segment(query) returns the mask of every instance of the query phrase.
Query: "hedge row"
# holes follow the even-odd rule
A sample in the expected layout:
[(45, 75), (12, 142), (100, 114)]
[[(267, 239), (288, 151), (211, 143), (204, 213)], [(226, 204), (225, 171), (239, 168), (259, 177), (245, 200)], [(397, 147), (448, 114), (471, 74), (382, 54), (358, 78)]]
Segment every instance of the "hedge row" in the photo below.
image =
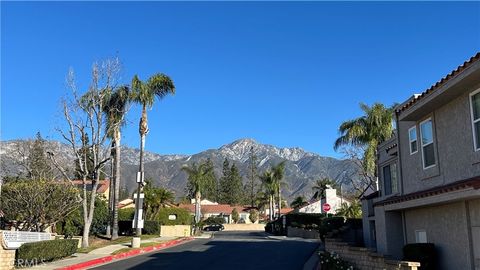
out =
[(78, 244), (78, 239), (59, 239), (55, 240), (51, 240), (28, 243), (22, 244), (16, 252), (16, 263), (20, 264), (27, 261), (29, 262), (33, 261), (42, 262), (46, 262), (60, 259), (66, 257), (70, 256), (76, 252)]

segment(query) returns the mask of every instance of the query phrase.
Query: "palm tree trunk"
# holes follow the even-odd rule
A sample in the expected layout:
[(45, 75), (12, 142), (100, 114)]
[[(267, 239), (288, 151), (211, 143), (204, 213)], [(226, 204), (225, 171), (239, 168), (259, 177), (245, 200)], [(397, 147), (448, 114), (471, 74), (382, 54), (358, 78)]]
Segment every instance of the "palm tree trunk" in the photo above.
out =
[(138, 183), (137, 193), (136, 214), (137, 212), (135, 223), (136, 231), (136, 235), (140, 237), (142, 229), (138, 227), (138, 225), (140, 218), (140, 211), (142, 208), (139, 202), (141, 202), (140, 195), (141, 194), (143, 189), (142, 187), (144, 168), (144, 164), (143, 160), (144, 156), (144, 150), (146, 134), (148, 130), (147, 119), (146, 105), (144, 104), (143, 103), (142, 112), (142, 116), (139, 124), (140, 142), (141, 142), (140, 149), (140, 159), (139, 170), (141, 178), (142, 178), (140, 183)]
[(280, 218), (281, 214), (281, 191), (279, 186), (278, 191), (278, 218)]
[[(109, 220), (106, 231), (106, 236), (110, 238), (111, 238), (112, 229), (113, 225), (113, 210), (114, 190), (114, 178), (115, 180), (114, 173), (114, 152), (113, 154), (111, 150), (111, 158), (110, 162), (111, 168), (109, 186), (109, 205), (108, 210), (109, 216)], [(111, 148), (113, 148), (115, 143), (114, 141), (111, 146)]]
[(118, 210), (119, 212), (118, 206), (119, 198), (121, 173), (120, 168), (121, 170), (120, 163), (121, 154), (120, 143), (121, 137), (120, 130), (116, 130), (115, 137), (115, 169), (114, 188), (113, 211), (113, 221), (112, 236), (112, 240), (114, 240), (118, 238)]
[(272, 195), (269, 195), (269, 219), (272, 220), (273, 218), (273, 200)]
[(200, 191), (197, 191), (195, 194), (195, 222), (197, 225), (200, 221), (201, 215), (201, 204), (200, 206), (201, 200), (201, 195)]

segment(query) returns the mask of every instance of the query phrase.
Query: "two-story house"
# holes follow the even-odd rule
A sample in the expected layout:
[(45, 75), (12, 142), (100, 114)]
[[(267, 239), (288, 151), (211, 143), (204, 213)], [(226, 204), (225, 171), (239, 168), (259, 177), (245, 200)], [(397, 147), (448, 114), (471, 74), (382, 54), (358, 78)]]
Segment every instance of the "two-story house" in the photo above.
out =
[(480, 53), (477, 54), (421, 94), (415, 95), (397, 107), (395, 111), (396, 132), (393, 138), (379, 145), (378, 150), (378, 169), (379, 191), (364, 197), (362, 203), (363, 213), (364, 237), (366, 246), (376, 248), (378, 252), (401, 259), (403, 245), (410, 243), (435, 243), (440, 269), (480, 269)]

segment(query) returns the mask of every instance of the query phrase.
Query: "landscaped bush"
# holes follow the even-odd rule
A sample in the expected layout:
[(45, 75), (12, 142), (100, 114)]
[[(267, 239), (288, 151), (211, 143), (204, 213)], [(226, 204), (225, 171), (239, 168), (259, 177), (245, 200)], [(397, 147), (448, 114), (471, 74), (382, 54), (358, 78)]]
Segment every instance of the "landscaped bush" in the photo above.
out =
[(118, 223), (119, 229), (118, 234), (121, 235), (128, 236), (133, 235), (134, 231), (132, 227), (132, 222), (134, 221), (128, 220), (119, 220)]
[(16, 258), (15, 262), (19, 265), (22, 265), (26, 262), (46, 262), (60, 259), (66, 257), (70, 256), (77, 251), (78, 239), (59, 239), (57, 240), (51, 240), (28, 243), (22, 244), (19, 249), (16, 250)]
[[(288, 226), (297, 227), (301, 227), (302, 223), (304, 228), (307, 225), (315, 224), (320, 227), (322, 219), (325, 218), (325, 214), (300, 213), (290, 213), (286, 215), (286, 225)], [(291, 224), (293, 223), (294, 225)]]
[(134, 219), (135, 208), (122, 208), (124, 209), (119, 209), (118, 214), (118, 220), (125, 221), (130, 221)]
[(338, 229), (344, 225), (345, 223), (344, 217), (329, 217), (323, 219), (319, 228), (320, 237), (324, 242), (324, 238), (327, 233), (332, 231), (333, 230)]
[(416, 243), (412, 244), (408, 244), (403, 247), (403, 253), (404, 255), (403, 260), (408, 261), (420, 262), (421, 265), (419, 269), (424, 270), (436, 269), (436, 262), (437, 258), (434, 244), (430, 243)]
[[(161, 209), (158, 213), (158, 221), (159, 221), (161, 225), (191, 225), (192, 223), (192, 217), (191, 215), (186, 209), (170, 207), (171, 208), (165, 208)], [(169, 217), (171, 215), (176, 215), (176, 219), (174, 220), (170, 220)]]
[(155, 235), (159, 235), (160, 233), (160, 222), (156, 221), (144, 221), (144, 228), (142, 229), (142, 233), (144, 234)]
[(337, 254), (335, 253), (323, 252), (321, 253), (320, 254), (320, 261), (322, 270), (338, 270), (342, 269), (343, 270), (353, 270), (354, 268), (351, 264), (345, 261)]
[[(56, 223), (57, 234), (63, 234), (67, 237), (82, 235), (84, 221), (83, 220), (83, 207), (78, 207), (60, 222)], [(110, 218), (108, 208), (107, 202), (99, 197), (97, 197), (95, 201), (95, 206), (92, 224), (90, 228), (90, 235), (100, 235), (105, 233)]]

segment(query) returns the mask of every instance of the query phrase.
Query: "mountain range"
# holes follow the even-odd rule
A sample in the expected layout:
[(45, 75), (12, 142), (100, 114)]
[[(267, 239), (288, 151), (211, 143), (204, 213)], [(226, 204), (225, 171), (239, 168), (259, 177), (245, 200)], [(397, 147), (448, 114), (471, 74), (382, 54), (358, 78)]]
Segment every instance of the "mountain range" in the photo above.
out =
[[(214, 164), (216, 177), (221, 177), (223, 162), (225, 158), (238, 167), (245, 183), (247, 182), (248, 160), (251, 147), (257, 157), (258, 172), (261, 173), (273, 165), (285, 160), (285, 175), (284, 180), (287, 184), (282, 191), (282, 196), (291, 201), (294, 197), (302, 195), (309, 199), (313, 194), (312, 188), (315, 180), (327, 177), (341, 183), (344, 190), (351, 190), (351, 182), (355, 181), (356, 169), (352, 162), (348, 160), (342, 160), (329, 157), (324, 157), (297, 147), (289, 148), (282, 148), (260, 143), (252, 139), (240, 139), (228, 144), (224, 145), (217, 149), (209, 149), (193, 155), (162, 155), (145, 151), (145, 178), (153, 180), (153, 184), (173, 190), (178, 198), (183, 196), (187, 180), (187, 174), (181, 170), (182, 166), (200, 162), (209, 158)], [(17, 174), (22, 169), (17, 162), (22, 158), (18, 150), (27, 142), (23, 140), (0, 141), (0, 154), (1, 176)], [(139, 149), (127, 147), (122, 147), (122, 185), (131, 191), (136, 187), (135, 179), (138, 169)], [(71, 149), (66, 145), (57, 141), (47, 141), (48, 150), (54, 152), (59, 163), (71, 170), (74, 159)]]

